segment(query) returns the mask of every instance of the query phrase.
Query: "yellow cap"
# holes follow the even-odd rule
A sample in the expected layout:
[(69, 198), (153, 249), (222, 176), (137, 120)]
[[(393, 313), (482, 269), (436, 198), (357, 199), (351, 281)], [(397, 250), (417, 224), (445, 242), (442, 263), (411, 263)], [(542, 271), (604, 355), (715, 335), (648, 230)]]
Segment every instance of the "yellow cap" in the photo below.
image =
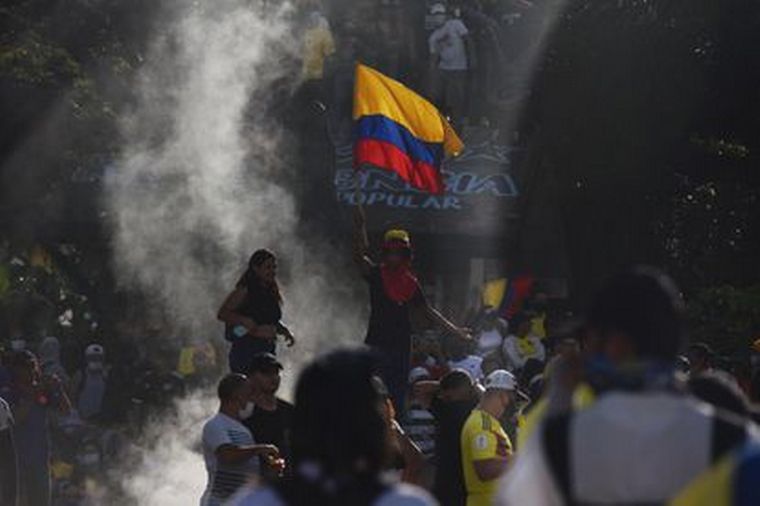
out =
[(410, 236), (408, 232), (404, 230), (400, 229), (391, 229), (386, 232), (384, 236), (384, 242), (402, 242), (408, 245), (411, 243)]

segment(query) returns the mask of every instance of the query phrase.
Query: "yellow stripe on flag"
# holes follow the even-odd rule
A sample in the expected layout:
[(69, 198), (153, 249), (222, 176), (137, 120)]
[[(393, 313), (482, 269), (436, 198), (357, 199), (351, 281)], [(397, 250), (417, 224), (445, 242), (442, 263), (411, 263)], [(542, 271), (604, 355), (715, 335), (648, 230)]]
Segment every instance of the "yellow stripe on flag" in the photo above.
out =
[(483, 305), (488, 306), (494, 309), (498, 309), (500, 307), (505, 295), (507, 284), (507, 278), (502, 278), (487, 282), (483, 288), (482, 297)]
[(422, 141), (430, 143), (442, 143), (447, 154), (458, 155), (463, 148), (463, 143), (454, 130), (433, 104), (399, 82), (363, 64), (358, 64), (356, 68), (356, 77), (354, 93), (353, 119), (356, 120), (364, 116), (380, 115), (390, 119), (407, 129), (413, 136)]

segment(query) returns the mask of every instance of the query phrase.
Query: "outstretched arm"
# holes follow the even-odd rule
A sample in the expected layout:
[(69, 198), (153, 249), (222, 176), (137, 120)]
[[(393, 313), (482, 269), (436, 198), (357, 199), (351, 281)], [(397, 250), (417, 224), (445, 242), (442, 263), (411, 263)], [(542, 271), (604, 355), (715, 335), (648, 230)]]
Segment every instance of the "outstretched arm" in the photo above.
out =
[(235, 446), (231, 444), (225, 444), (216, 449), (215, 453), (220, 462), (227, 464), (239, 464), (245, 462), (253, 457), (259, 456), (270, 457), (279, 457), (279, 449), (273, 445), (263, 444), (244, 446)]
[(363, 207), (359, 203), (354, 209), (353, 247), (353, 253), (354, 261), (361, 270), (363, 275), (368, 275), (374, 264), (369, 257), (369, 242), (366, 227), (366, 218)]
[(456, 335), (465, 340), (471, 340), (472, 338), (468, 330), (458, 327), (445, 317), (438, 310), (433, 307), (425, 300), (423, 308), (427, 317), (437, 326), (447, 332)]

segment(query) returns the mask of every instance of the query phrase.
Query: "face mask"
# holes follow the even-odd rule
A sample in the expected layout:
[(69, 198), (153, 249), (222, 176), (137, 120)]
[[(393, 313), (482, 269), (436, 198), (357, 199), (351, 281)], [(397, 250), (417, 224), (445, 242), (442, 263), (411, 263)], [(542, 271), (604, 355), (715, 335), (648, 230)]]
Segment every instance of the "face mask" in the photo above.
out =
[(246, 404), (245, 408), (239, 411), (238, 415), (241, 420), (245, 420), (251, 416), (254, 410), (254, 403), (250, 401), (249, 400)]

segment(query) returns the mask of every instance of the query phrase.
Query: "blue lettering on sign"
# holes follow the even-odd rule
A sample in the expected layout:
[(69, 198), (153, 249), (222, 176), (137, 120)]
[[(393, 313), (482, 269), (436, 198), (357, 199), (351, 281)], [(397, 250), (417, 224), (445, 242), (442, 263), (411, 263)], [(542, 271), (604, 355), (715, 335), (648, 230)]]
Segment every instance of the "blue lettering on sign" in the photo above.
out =
[[(519, 194), (518, 189), (511, 175), (507, 173), (499, 173), (483, 175), (470, 172), (446, 173), (446, 193), (461, 196), (469, 196), (482, 195), (499, 198), (516, 198)], [(365, 192), (388, 194), (386, 193), (424, 195), (422, 191), (412, 187), (398, 177), (395, 173), (373, 169), (365, 169), (359, 176), (359, 185), (361, 190)], [(334, 181), (337, 192), (355, 190), (356, 180), (353, 169), (340, 169), (336, 171)], [(372, 204), (384, 201), (393, 206), (398, 205), (397, 200), (392, 204), (386, 199), (376, 195), (372, 200)]]
[[(379, 205), (384, 204), (389, 207), (401, 209), (422, 209), (445, 210), (461, 210), (462, 206), (460, 198), (456, 196), (433, 196), (411, 195), (390, 195), (380, 192), (374, 192), (368, 193), (360, 192), (358, 201), (363, 205)], [(355, 206), (357, 202), (357, 196), (355, 191), (348, 192), (338, 192), (337, 196), (340, 203)]]

